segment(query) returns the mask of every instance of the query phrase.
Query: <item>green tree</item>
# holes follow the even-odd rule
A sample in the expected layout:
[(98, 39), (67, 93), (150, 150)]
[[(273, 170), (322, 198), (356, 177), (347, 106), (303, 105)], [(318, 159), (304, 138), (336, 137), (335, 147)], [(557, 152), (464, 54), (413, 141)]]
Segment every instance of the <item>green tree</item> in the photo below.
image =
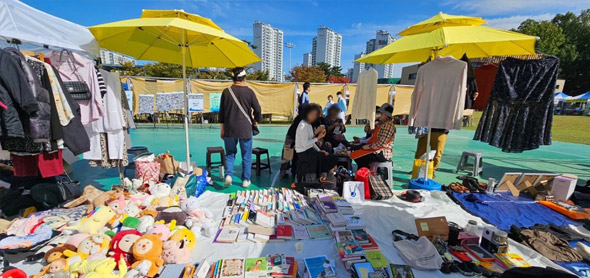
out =
[(287, 80), (294, 82), (326, 82), (327, 77), (324, 71), (318, 66), (313, 66), (307, 67), (309, 66), (300, 65), (302, 66), (296, 66), (291, 69), (288, 76), (287, 75)]
[[(147, 76), (155, 77), (178, 78), (182, 78), (183, 73), (182, 72), (182, 66), (177, 64), (165, 63), (157, 62), (159, 63), (150, 63), (144, 65), (144, 71)], [(186, 67), (187, 77), (190, 77), (190, 73), (194, 72), (191, 67)]]
[(324, 73), (326, 76), (326, 80), (324, 81), (329, 81), (331, 76), (338, 77), (340, 77), (345, 76), (341, 73), (343, 69), (339, 66), (332, 66), (329, 64), (324, 62), (320, 62), (315, 65), (320, 68)]
[(249, 80), (268, 81), (270, 80), (268, 71), (254, 70), (252, 70), (248, 72), (246, 79)]
[(124, 63), (120, 63), (121, 69), (116, 70), (123, 76), (136, 76), (141, 75), (143, 71), (141, 67), (136, 66), (135, 63), (131, 62), (122, 62)]

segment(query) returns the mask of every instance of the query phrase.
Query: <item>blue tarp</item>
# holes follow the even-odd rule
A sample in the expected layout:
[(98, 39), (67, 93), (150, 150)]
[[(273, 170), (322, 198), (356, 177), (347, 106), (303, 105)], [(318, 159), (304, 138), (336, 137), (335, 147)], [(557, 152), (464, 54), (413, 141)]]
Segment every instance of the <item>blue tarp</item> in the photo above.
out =
[(569, 224), (580, 225), (580, 223), (570, 219), (565, 216), (527, 198), (521, 197), (515, 197), (507, 193), (493, 194), (453, 193), (455, 197), (466, 210), (502, 230), (509, 231), (511, 224), (521, 228), (531, 227), (537, 224), (554, 224), (558, 226), (566, 226)]

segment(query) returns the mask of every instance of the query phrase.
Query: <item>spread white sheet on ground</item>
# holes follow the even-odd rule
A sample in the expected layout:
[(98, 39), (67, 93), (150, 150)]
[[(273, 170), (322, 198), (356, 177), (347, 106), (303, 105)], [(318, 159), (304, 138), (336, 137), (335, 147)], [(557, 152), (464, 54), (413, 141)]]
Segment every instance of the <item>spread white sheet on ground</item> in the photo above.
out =
[[(444, 192), (421, 192), (425, 197), (425, 201), (421, 203), (409, 203), (394, 197), (390, 200), (384, 201), (367, 201), (361, 204), (353, 204), (355, 213), (361, 217), (367, 226), (366, 230), (377, 242), (382, 252), (389, 262), (395, 264), (405, 264), (392, 243), (391, 231), (397, 229), (416, 234), (414, 218), (446, 216), (447, 220), (454, 222), (462, 226), (466, 225), (468, 220), (476, 220), (480, 225), (484, 222), (479, 218), (469, 214), (447, 197)], [(197, 244), (191, 256), (190, 262), (211, 261), (227, 258), (240, 257), (250, 258), (264, 256), (270, 254), (283, 253), (288, 256), (293, 256), (299, 261), (301, 269), (303, 258), (312, 256), (325, 255), (334, 261), (338, 272), (338, 277), (349, 277), (340, 259), (333, 239), (317, 240), (303, 240), (303, 253), (296, 253), (295, 246), (297, 240), (275, 243), (257, 243), (249, 242), (228, 244), (218, 243), (213, 243), (213, 238), (206, 238), (201, 236), (197, 240)], [(550, 266), (554, 268), (565, 270), (533, 250), (510, 240), (510, 253), (518, 253), (532, 265), (537, 266)], [(218, 224), (228, 198), (228, 194), (218, 193), (207, 191), (199, 199), (203, 207), (208, 207), (212, 212)], [(416, 278), (427, 277), (465, 277), (459, 274), (447, 275), (437, 271), (413, 270)], [(21, 268), (30, 275), (38, 273), (41, 268), (41, 264), (19, 264), (12, 265)]]

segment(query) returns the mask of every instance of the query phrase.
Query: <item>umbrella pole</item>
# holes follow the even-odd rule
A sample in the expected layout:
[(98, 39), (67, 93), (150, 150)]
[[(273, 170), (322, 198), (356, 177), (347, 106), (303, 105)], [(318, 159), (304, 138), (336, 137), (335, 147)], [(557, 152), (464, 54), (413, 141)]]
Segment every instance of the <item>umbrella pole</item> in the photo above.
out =
[(189, 118), (188, 103), (188, 93), (186, 73), (186, 55), (185, 36), (185, 32), (182, 32), (181, 46), (182, 58), (183, 85), (185, 110), (184, 121), (185, 138), (186, 150), (186, 154), (187, 172), (190, 168), (190, 158), (189, 137), (188, 122)]

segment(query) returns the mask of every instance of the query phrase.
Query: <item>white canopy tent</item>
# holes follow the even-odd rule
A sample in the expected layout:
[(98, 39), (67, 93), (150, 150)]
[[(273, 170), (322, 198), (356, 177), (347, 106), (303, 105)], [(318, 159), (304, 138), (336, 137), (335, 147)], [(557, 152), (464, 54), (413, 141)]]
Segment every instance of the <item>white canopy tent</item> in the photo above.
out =
[(0, 0), (0, 38), (4, 41), (9, 41), (16, 38), (25, 44), (31, 44), (43, 47), (44, 46), (51, 48), (60, 49), (64, 48), (69, 50), (86, 52), (90, 54), (99, 55), (99, 46), (93, 36), (86, 27), (82, 26), (46, 13), (29, 6), (17, 0)]

